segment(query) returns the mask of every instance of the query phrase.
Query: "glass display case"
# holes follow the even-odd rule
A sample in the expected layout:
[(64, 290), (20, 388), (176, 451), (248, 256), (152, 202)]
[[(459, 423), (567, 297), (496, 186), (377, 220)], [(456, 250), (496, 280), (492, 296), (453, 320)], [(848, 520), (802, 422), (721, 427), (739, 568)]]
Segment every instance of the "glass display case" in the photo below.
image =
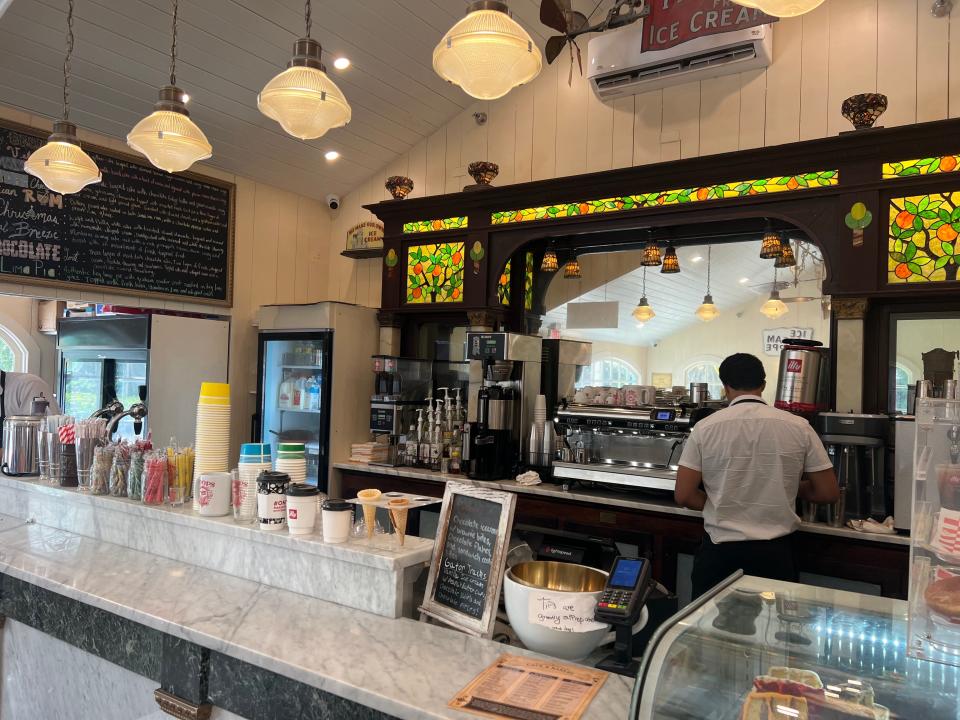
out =
[(916, 436), (913, 467), (913, 505), (910, 564), (909, 609), (910, 616), (908, 653), (952, 665), (960, 665), (960, 400), (948, 399), (918, 398), (916, 402)]
[(630, 717), (639, 720), (770, 720), (864, 718), (905, 718), (931, 720), (958, 718), (958, 668), (907, 655), (907, 602), (744, 576), (730, 579), (665, 622), (651, 640), (636, 680)]

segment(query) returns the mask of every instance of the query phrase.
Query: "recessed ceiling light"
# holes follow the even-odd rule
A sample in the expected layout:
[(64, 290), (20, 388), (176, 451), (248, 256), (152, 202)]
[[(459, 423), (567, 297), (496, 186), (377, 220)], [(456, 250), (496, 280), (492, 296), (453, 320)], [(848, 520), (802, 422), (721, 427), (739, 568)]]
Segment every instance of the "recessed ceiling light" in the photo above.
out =
[(738, 282), (741, 284), (745, 284), (749, 282), (751, 278), (745, 277), (741, 277)]
[(190, 97), (188, 93), (183, 93), (182, 99), (184, 103), (188, 103), (190, 101)]
[(325, 159), (329, 161), (333, 161), (339, 158), (339, 152), (333, 150), (329, 150), (324, 155)]
[(348, 58), (344, 57), (337, 57), (334, 61), (334, 67), (339, 70), (343, 70), (348, 68), (352, 62)]
[(695, 263), (700, 262), (704, 259), (702, 255), (696, 255), (691, 258), (690, 261)]

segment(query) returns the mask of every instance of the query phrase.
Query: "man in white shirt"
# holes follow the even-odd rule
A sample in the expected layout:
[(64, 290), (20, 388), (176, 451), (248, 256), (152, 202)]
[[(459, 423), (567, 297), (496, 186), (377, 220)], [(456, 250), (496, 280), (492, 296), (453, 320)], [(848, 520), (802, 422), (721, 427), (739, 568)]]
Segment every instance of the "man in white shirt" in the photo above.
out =
[(760, 359), (740, 352), (726, 358), (718, 370), (729, 406), (698, 422), (692, 431), (680, 458), (675, 497), (680, 506), (703, 511), (705, 535), (695, 559), (692, 578), (694, 599), (740, 568), (745, 574), (790, 581), (797, 580), (791, 537), (801, 523), (795, 511), (797, 497), (811, 502), (830, 503), (839, 499), (839, 489), (831, 461), (819, 437), (805, 419), (768, 406), (761, 397), (766, 384), (765, 371)]

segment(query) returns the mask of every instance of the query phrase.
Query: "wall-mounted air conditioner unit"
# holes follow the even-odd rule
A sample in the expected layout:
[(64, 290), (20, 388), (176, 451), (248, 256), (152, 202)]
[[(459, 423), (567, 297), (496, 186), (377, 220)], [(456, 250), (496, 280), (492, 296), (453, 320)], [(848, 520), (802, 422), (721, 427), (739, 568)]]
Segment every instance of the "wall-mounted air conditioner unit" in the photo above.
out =
[(590, 39), (588, 46), (588, 78), (597, 95), (604, 100), (641, 93), (671, 85), (768, 67), (772, 58), (772, 26), (764, 25), (692, 39), (668, 49), (642, 52), (643, 22), (638, 22), (626, 27), (602, 33)]

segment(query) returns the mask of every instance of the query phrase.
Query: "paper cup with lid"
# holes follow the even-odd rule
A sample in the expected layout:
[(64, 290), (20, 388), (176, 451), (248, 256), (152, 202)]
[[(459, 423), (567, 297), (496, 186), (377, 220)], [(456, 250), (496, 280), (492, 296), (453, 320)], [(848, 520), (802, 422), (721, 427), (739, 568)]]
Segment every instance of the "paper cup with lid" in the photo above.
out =
[(290, 534), (295, 535), (309, 534), (313, 532), (317, 517), (319, 489), (315, 486), (304, 483), (290, 483), (286, 489), (286, 501), (287, 523)]
[(345, 543), (349, 538), (352, 526), (354, 505), (341, 499), (326, 499), (322, 505), (322, 530), (323, 540), (328, 543)]
[(257, 482), (257, 506), (258, 524), (261, 530), (278, 531), (285, 529), (287, 520), (286, 515), (286, 489), (290, 479), (288, 474), (267, 470), (260, 473)]

